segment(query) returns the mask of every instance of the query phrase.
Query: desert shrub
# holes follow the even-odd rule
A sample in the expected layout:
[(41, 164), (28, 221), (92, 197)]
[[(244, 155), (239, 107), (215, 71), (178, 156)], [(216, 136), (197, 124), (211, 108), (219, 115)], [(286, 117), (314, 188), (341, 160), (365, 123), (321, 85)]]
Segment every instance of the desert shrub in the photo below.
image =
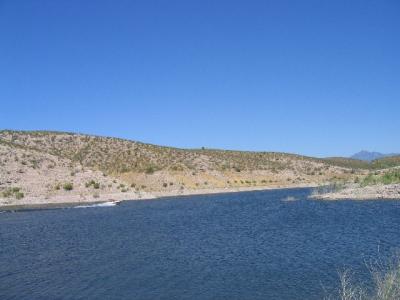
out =
[(67, 191), (69, 191), (73, 190), (73, 184), (71, 183), (66, 183), (63, 185), (63, 189)]
[(16, 199), (20, 199), (24, 198), (24, 193), (20, 192), (19, 192), (15, 193), (15, 195)]
[(92, 187), (95, 189), (99, 189), (100, 187), (100, 183), (97, 182), (93, 180), (89, 180), (91, 181), (85, 183), (85, 187), (87, 188)]
[(400, 183), (400, 171), (398, 170), (394, 170), (396, 171), (387, 172), (383, 174), (376, 172), (374, 174), (370, 174), (363, 179), (360, 184), (361, 186), (365, 186), (379, 184), (385, 184), (385, 185), (389, 184)]
[(169, 185), (167, 183), (163, 183), (163, 187), (165, 188)]
[(152, 174), (156, 171), (155, 170), (152, 166), (150, 166), (146, 168), (145, 171), (146, 174)]
[(2, 192), (2, 196), (5, 198), (7, 198), (11, 197), (13, 193), (12, 193), (11, 189), (8, 189)]
[(24, 197), (24, 193), (21, 192), (19, 187), (13, 187), (5, 190), (0, 194), (5, 198), (15, 197), (17, 199), (22, 199)]

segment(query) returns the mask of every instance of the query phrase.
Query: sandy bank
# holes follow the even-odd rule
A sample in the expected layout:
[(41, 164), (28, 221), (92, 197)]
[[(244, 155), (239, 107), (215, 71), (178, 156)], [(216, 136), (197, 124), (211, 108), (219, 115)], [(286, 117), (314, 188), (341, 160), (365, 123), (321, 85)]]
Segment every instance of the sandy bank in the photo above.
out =
[(99, 194), (98, 197), (77, 195), (42, 197), (28, 197), (18, 200), (9, 198), (7, 202), (0, 198), (0, 210), (36, 209), (45, 208), (53, 208), (75, 206), (85, 204), (94, 204), (112, 201), (125, 201), (158, 199), (158, 198), (179, 196), (198, 195), (214, 194), (264, 190), (283, 189), (298, 188), (315, 187), (315, 185), (297, 185), (295, 186), (264, 186), (242, 187), (220, 188), (214, 188), (190, 190), (178, 190), (161, 192), (161, 191), (148, 193), (144, 192), (133, 192), (121, 193)]

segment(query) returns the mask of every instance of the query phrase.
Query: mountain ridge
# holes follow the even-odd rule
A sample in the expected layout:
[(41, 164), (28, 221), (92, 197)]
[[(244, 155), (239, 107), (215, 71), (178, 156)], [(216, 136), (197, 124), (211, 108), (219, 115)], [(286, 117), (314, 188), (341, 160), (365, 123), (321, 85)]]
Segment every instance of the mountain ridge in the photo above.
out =
[(399, 156), (400, 154), (396, 153), (392, 153), (386, 154), (378, 152), (363, 150), (361, 151), (356, 153), (351, 156), (350, 158), (366, 161), (370, 162), (375, 160), (387, 157), (390, 157)]

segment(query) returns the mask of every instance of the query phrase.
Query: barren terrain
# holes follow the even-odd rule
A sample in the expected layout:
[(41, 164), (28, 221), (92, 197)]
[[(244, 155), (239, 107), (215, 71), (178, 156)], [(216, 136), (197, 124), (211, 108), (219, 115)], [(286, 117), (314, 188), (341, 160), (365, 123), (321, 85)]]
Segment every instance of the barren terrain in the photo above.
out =
[(316, 186), (336, 180), (348, 181), (357, 176), (366, 176), (370, 170), (357, 161), (333, 159), (327, 160), (291, 154), (270, 152), (251, 152), (205, 149), (181, 149), (159, 146), (115, 138), (93, 136), (81, 134), (41, 131), (15, 131), (5, 130), (0, 132), (0, 205), (40, 204), (47, 203), (84, 202), (149, 198), (174, 195), (304, 186)]

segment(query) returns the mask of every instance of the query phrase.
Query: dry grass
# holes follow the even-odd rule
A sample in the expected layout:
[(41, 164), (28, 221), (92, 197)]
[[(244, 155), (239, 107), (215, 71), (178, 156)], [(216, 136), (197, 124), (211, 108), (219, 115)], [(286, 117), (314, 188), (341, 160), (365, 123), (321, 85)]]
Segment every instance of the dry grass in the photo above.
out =
[(340, 288), (336, 296), (332, 296), (325, 298), (331, 300), (335, 299), (346, 300), (400, 300), (400, 255), (396, 255), (388, 262), (381, 263), (377, 262), (369, 266), (371, 277), (372, 286), (367, 287), (360, 284), (355, 283), (354, 278), (354, 274), (348, 270), (340, 273)]

